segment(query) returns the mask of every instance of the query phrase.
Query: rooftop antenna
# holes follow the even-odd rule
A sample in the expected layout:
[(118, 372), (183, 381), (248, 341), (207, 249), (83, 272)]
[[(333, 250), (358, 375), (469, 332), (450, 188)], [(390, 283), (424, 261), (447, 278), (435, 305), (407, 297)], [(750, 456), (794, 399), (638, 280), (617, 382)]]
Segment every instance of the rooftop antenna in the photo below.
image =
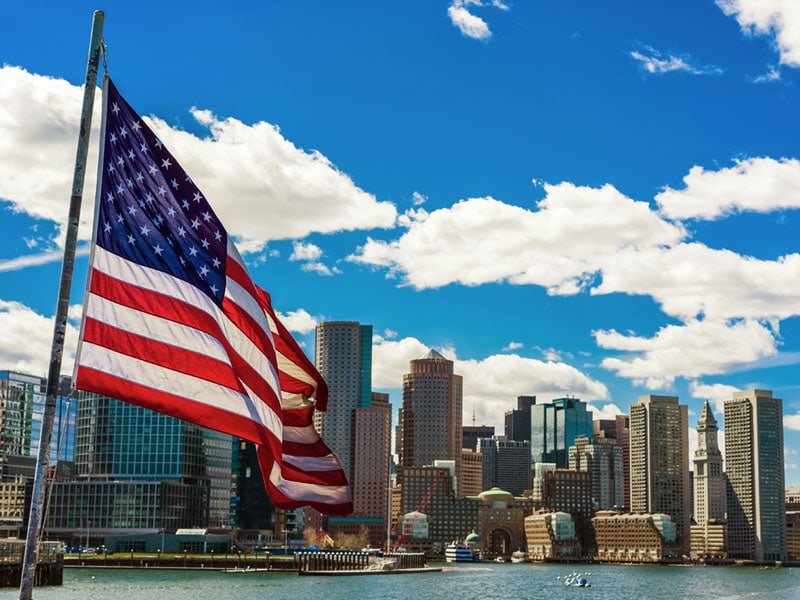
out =
[(476, 422), (475, 417), (475, 404), (473, 400), (472, 422), (473, 427), (474, 427)]

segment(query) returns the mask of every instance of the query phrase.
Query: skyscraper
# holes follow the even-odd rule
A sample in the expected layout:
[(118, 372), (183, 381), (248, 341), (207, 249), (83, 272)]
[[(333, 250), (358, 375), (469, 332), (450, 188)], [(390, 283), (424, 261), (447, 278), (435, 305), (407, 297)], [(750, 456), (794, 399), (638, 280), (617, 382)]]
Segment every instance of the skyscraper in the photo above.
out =
[(555, 463), (558, 468), (568, 468), (568, 450), (577, 437), (592, 437), (592, 416), (585, 402), (575, 398), (558, 398), (549, 403), (538, 404), (531, 406), (531, 445), (533, 462)]
[(516, 496), (521, 496), (525, 490), (530, 490), (532, 477), (530, 444), (526, 441), (505, 440), (503, 436), (479, 439), (479, 451), (483, 456), (483, 489), (487, 490), (498, 487)]
[(505, 413), (505, 435), (508, 440), (519, 441), (531, 441), (531, 409), (536, 403), (536, 396), (517, 396), (517, 408)]
[(727, 497), (728, 551), (731, 558), (772, 561), (786, 559), (786, 546), (782, 401), (773, 397), (771, 391), (753, 390), (733, 393), (733, 398), (725, 402), (726, 466), (728, 484)]
[(453, 460), (456, 464), (456, 475), (460, 471), (462, 440), (462, 377), (453, 372), (453, 362), (433, 350), (431, 350), (422, 357), (410, 362), (410, 372), (403, 377), (403, 436), (401, 462), (402, 467), (433, 465), (435, 460)]
[(576, 438), (575, 444), (569, 448), (569, 468), (573, 470), (586, 471), (590, 474), (592, 491), (592, 498), (595, 509), (599, 510), (624, 507), (626, 503), (624, 496), (623, 461), (622, 450), (613, 439), (605, 438), (584, 438)]
[(623, 493), (621, 506), (625, 507), (629, 507), (630, 499), (630, 458), (629, 429), (630, 417), (627, 415), (616, 415), (614, 419), (602, 419), (593, 421), (594, 438), (614, 439), (618, 447), (622, 449), (623, 469)]
[(697, 427), (697, 436), (698, 444), (694, 456), (694, 518), (697, 525), (702, 525), (713, 519), (724, 519), (726, 510), (725, 491), (725, 475), (723, 471), (723, 459), (718, 444), (718, 426), (708, 401), (705, 401)]
[(478, 451), (478, 440), (481, 438), (492, 438), (495, 434), (495, 430), (494, 426), (480, 425), (463, 425), (462, 430), (462, 448), (469, 449), (473, 451)]
[(388, 520), (389, 459), (391, 447), (391, 407), (388, 394), (372, 392), (371, 407), (359, 407), (355, 409), (353, 476), (353, 493), (354, 515), (362, 517), (379, 517)]
[(352, 444), (355, 409), (359, 407), (368, 408), (371, 404), (371, 378), (372, 326), (346, 321), (333, 321), (318, 324), (316, 328), (316, 367), (327, 383), (329, 390), (329, 401), (327, 411), (315, 413), (315, 426), (327, 445), (339, 458), (352, 489), (351, 477), (353, 464)]
[(688, 452), (688, 406), (680, 405), (677, 397), (648, 395), (639, 397), (637, 404), (631, 405), (630, 426), (631, 497), (630, 508), (632, 512), (645, 513), (665, 513), (671, 516), (677, 527), (678, 543), (685, 548), (689, 547), (691, 500), (689, 485)]

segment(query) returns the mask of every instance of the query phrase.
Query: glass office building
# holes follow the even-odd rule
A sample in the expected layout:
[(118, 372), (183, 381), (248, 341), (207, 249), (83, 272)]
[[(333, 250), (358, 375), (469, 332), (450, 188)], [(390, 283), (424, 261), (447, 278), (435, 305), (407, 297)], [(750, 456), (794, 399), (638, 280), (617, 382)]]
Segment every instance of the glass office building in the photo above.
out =
[(534, 463), (554, 463), (559, 468), (568, 468), (568, 451), (578, 437), (591, 437), (593, 432), (592, 415), (586, 403), (576, 398), (558, 398), (549, 403), (536, 404), (531, 407), (531, 452)]

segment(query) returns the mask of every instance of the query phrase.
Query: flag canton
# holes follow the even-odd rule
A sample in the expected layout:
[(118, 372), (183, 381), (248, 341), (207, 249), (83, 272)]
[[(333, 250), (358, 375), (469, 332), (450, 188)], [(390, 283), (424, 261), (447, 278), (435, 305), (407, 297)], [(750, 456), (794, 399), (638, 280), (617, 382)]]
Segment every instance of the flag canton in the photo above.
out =
[(224, 295), (227, 248), (227, 234), (206, 199), (156, 135), (120, 95), (110, 80), (108, 88), (101, 185), (96, 237), (97, 244), (107, 250), (144, 266), (159, 270), (191, 283), (220, 305)]

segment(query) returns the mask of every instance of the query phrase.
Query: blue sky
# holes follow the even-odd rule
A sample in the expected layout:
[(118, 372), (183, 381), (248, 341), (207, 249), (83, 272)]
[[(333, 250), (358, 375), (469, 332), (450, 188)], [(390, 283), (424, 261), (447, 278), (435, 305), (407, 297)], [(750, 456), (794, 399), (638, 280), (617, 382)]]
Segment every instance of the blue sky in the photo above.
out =
[[(608, 415), (646, 392), (676, 394), (689, 405), (694, 426), (703, 397), (720, 408), (733, 389), (763, 387), (784, 400), (787, 484), (800, 485), (800, 258), (797, 239), (800, 202), (800, 19), (778, 0), (595, 2), (419, 0), (406, 2), (281, 2), (105, 3), (109, 70), (119, 89), (141, 114), (152, 115), (154, 127), (207, 195), (244, 253), (256, 281), (268, 289), (309, 352), (313, 352), (313, 323), (320, 320), (349, 319), (374, 324), (374, 387), (389, 390), (396, 404), (407, 361), (433, 346), (452, 356), (464, 378), (466, 418), (497, 425), (518, 394), (577, 395)], [(94, 3), (31, 2), (3, 6), (0, 29), (0, 367), (45, 372), (58, 275), (59, 225), (66, 213), (90, 20)], [(88, 239), (95, 174), (87, 178), (82, 237)], [(86, 257), (78, 260), (72, 302), (80, 304)]]

